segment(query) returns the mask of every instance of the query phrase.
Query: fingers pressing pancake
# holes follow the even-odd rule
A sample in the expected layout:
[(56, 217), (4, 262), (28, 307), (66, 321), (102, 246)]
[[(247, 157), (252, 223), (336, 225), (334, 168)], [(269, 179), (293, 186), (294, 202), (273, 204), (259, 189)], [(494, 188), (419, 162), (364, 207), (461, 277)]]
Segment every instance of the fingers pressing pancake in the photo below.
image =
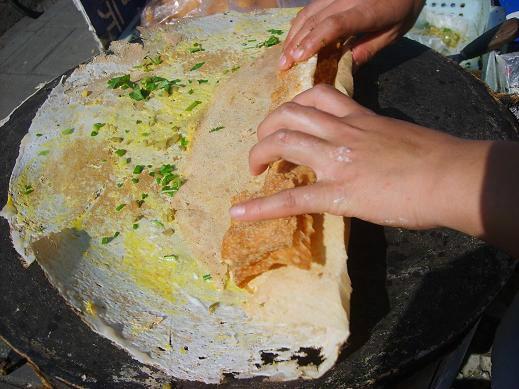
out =
[(257, 132), (258, 139), (260, 141), (280, 130), (285, 129), (302, 132), (311, 135), (330, 141), (334, 140), (338, 135), (338, 128), (334, 124), (338, 118), (328, 113), (315, 108), (301, 105), (293, 102), (289, 102), (282, 105), (271, 113), (259, 126)]
[(266, 197), (254, 199), (234, 206), (230, 209), (230, 214), (234, 219), (243, 221), (252, 220), (256, 220), (260, 214), (261, 219), (271, 219), (287, 217), (287, 216), (318, 213), (323, 213), (329, 211), (320, 205), (330, 203), (330, 201), (322, 201), (322, 199), (333, 196), (333, 191), (328, 184), (318, 183), (313, 185), (297, 187), (293, 189), (284, 190), (273, 195)]
[(370, 110), (360, 105), (350, 97), (342, 93), (332, 86), (324, 84), (320, 84), (296, 96), (292, 101), (304, 106), (313, 107), (338, 117), (342, 117), (356, 113), (364, 113), (371, 112)]
[(336, 148), (326, 141), (320, 138), (302, 132), (282, 129), (266, 137), (252, 148), (249, 155), (249, 165), (251, 173), (254, 175), (260, 174), (268, 167), (269, 163), (282, 159), (293, 163), (299, 165), (307, 166), (314, 170), (318, 177), (323, 176), (330, 159), (325, 157), (333, 154)]

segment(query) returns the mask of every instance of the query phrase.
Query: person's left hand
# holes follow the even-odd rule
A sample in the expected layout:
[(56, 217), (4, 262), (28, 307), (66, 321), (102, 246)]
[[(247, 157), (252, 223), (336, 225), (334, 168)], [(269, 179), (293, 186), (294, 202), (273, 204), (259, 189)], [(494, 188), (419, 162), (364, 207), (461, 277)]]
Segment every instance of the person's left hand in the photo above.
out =
[(251, 200), (231, 207), (231, 217), (240, 220), (257, 220), (309, 213), (328, 213), (359, 218), (379, 224), (415, 228), (428, 228), (442, 225), (475, 234), (481, 231), (479, 200), (486, 153), (490, 142), (467, 141), (410, 123), (377, 115), (330, 86), (318, 85), (275, 110), (261, 123), (257, 131), (259, 142), (250, 151), (250, 169), (253, 176), (262, 173), (272, 161), (282, 159), (312, 168), (318, 177), (315, 184), (286, 190), (269, 197)]
[(366, 62), (384, 47), (395, 41), (409, 30), (416, 20), (425, 2), (424, 0), (314, 0), (300, 11), (292, 22), (291, 28), (283, 45), (283, 54), (280, 59), (280, 69), (288, 69), (296, 62), (304, 61), (316, 53), (323, 47), (341, 37), (348, 37), (363, 34), (362, 38), (355, 41), (352, 48), (353, 59), (356, 66), (360, 65)]

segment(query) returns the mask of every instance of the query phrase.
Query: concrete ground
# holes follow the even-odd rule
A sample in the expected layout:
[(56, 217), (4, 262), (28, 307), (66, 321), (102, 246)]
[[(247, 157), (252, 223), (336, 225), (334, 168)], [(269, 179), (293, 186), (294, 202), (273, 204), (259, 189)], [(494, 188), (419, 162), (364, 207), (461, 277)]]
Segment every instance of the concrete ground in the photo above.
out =
[(50, 80), (91, 57), (98, 52), (98, 47), (83, 17), (75, 7), (71, 0), (58, 0), (36, 20), (25, 16), (0, 37), (0, 102), (0, 119), (6, 116), (27, 97), (31, 95), (39, 84)]
[(14, 7), (10, 1), (6, 0), (0, 0), (0, 36), (12, 27), (17, 22), (23, 18), (24, 14)]
[[(83, 17), (75, 7), (72, 0), (47, 0), (33, 1), (35, 8), (45, 11), (37, 20), (26, 17), (6, 0), (0, 0), (0, 121), (35, 91), (39, 84), (46, 82), (60, 75), (67, 70), (88, 59), (100, 51)], [(23, 365), (23, 361), (14, 361), (16, 369), (12, 369), (13, 365), (9, 347), (0, 340), (0, 388), (44, 387), (28, 363)], [(23, 3), (29, 6), (28, 0)]]

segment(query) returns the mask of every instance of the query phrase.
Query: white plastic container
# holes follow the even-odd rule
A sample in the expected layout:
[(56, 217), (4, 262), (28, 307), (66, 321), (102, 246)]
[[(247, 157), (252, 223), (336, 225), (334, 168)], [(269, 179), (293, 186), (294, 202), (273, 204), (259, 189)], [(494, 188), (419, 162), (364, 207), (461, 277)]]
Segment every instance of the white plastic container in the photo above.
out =
[[(465, 46), (484, 32), (505, 20), (505, 10), (500, 7), (492, 6), (490, 0), (427, 0), (423, 10), (414, 26), (407, 36), (424, 44), (445, 55), (457, 54)], [(430, 25), (439, 30), (448, 32), (449, 36), (460, 37), (456, 45), (446, 45), (445, 40), (436, 35), (430, 35)], [(486, 58), (480, 58), (464, 61), (461, 65), (472, 70), (482, 70)]]

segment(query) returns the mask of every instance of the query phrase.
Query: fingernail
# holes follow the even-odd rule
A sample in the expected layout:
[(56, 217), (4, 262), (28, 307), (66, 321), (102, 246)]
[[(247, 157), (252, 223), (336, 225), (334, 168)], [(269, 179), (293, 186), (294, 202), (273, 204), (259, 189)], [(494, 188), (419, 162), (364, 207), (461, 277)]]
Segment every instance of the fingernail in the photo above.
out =
[(300, 59), (303, 55), (304, 51), (303, 48), (297, 48), (293, 53), (293, 55), (292, 55), (294, 59)]
[(232, 218), (236, 218), (244, 215), (245, 213), (245, 207), (240, 205), (237, 205), (230, 208), (230, 214)]
[(286, 65), (287, 59), (285, 55), (283, 54), (282, 54), (279, 60), (279, 67), (284, 67)]

